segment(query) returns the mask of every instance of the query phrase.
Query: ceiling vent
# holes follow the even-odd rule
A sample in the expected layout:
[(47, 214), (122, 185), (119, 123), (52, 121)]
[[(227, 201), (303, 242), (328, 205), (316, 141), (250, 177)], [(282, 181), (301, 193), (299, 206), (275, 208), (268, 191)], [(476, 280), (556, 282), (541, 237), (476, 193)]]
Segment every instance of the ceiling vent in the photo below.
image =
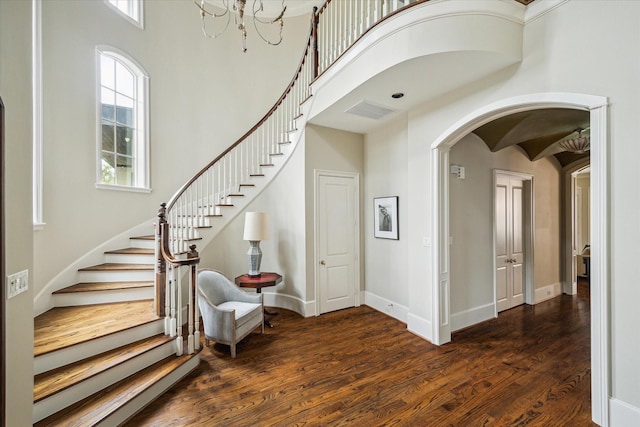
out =
[(362, 101), (357, 104), (345, 111), (345, 112), (376, 120), (378, 120), (396, 111), (395, 110), (382, 106), (374, 104), (368, 101)]

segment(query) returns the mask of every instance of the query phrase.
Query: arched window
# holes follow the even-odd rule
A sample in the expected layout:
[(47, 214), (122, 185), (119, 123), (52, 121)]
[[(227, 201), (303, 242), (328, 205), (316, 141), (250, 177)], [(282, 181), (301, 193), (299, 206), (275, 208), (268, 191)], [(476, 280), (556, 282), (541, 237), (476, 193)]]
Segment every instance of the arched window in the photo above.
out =
[(98, 152), (97, 185), (102, 188), (149, 190), (148, 139), (148, 76), (138, 64), (126, 55), (112, 48), (98, 47), (99, 72), (98, 109), (99, 120), (98, 133)]

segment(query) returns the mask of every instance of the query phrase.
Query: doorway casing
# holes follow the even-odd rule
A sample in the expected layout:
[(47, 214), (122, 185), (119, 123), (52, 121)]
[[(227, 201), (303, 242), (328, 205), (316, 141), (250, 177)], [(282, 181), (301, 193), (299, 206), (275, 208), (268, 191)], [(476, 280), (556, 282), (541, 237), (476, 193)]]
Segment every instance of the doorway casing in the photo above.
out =
[(449, 246), (449, 184), (448, 180), (449, 154), (451, 147), (476, 128), (491, 121), (507, 115), (525, 111), (550, 108), (562, 108), (586, 110), (590, 112), (592, 201), (591, 208), (591, 361), (592, 419), (603, 427), (608, 426), (609, 414), (609, 395), (610, 383), (608, 367), (609, 361), (608, 288), (609, 266), (608, 169), (607, 149), (608, 143), (608, 101), (606, 97), (572, 93), (536, 93), (509, 98), (495, 102), (468, 114), (445, 131), (431, 146), (431, 167), (432, 237), (433, 244), (432, 259), (432, 342), (438, 345), (451, 341)]

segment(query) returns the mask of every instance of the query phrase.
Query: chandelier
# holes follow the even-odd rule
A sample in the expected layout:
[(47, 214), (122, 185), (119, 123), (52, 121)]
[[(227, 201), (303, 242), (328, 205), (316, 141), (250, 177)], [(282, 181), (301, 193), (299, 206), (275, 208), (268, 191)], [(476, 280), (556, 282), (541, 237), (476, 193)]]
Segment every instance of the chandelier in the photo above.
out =
[(578, 154), (584, 153), (590, 150), (590, 136), (583, 136), (582, 133), (586, 130), (579, 128), (575, 131), (579, 133), (576, 137), (563, 140), (558, 144), (563, 150)]
[[(206, 8), (205, 7), (205, 0), (194, 0), (195, 5), (199, 8), (202, 22), (202, 30), (206, 37), (211, 38), (216, 38), (223, 34), (229, 26), (231, 21), (231, 15), (234, 15), (234, 21), (241, 33), (242, 48), (245, 53), (247, 50), (246, 44), (247, 34), (247, 28), (245, 22), (245, 11), (247, 0), (221, 0), (221, 6), (223, 10), (220, 14)], [(282, 0), (282, 9), (278, 15), (272, 19), (265, 19), (258, 16), (264, 13), (264, 7), (263, 0), (253, 0), (252, 14), (254, 27), (259, 37), (265, 42), (270, 45), (279, 45), (283, 39), (282, 34), (284, 22), (283, 21), (283, 16), (286, 10), (284, 0)], [(219, 18), (226, 18), (226, 22), (222, 26), (221, 31), (213, 34), (207, 31), (206, 23), (207, 19), (214, 21)], [(278, 35), (274, 39), (270, 39), (263, 34), (260, 28), (268, 26), (273, 24), (279, 25)]]

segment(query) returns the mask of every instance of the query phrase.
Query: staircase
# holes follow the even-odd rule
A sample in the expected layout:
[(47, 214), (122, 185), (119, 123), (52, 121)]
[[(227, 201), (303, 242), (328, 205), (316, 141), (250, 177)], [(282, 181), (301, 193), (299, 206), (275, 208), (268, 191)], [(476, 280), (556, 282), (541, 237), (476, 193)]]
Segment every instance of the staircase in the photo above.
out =
[[(41, 308), (54, 307), (34, 318), (34, 405), (33, 422), (35, 426), (69, 426), (120, 425), (199, 366), (197, 320), (197, 307), (188, 314), (190, 330), (195, 316), (196, 333), (183, 342), (181, 332), (183, 304), (180, 298), (159, 298), (162, 294), (180, 295), (180, 274), (172, 271), (179, 260), (187, 258), (188, 248), (195, 243), (201, 249), (258, 195), (283, 167), (303, 134), (305, 119), (311, 104), (311, 83), (371, 26), (387, 15), (403, 9), (399, 0), (359, 0), (355, 9), (346, 9), (347, 2), (335, 1), (337, 13), (327, 13), (330, 0), (313, 14), (307, 45), (298, 69), (286, 90), (267, 114), (250, 130), (184, 185), (161, 210), (157, 220), (159, 235), (131, 237), (129, 246), (121, 249), (87, 253), (86, 259), (102, 258), (100, 263), (88, 266), (81, 265), (81, 260), (64, 270), (52, 286), (51, 303), (44, 302)], [(338, 28), (338, 23), (346, 29), (335, 34), (350, 34), (344, 39), (322, 31), (323, 27)], [(155, 298), (164, 303), (168, 317), (156, 316)], [(155, 247), (156, 236), (164, 243), (161, 250)], [(419, 4), (429, 0), (407, 0)], [(79, 283), (67, 284), (75, 280), (71, 277), (79, 277)]]
[(53, 293), (54, 308), (36, 317), (34, 323), (34, 426), (60, 425), (75, 426), (120, 424), (197, 367), (199, 363), (199, 354), (176, 356), (174, 339), (164, 334), (164, 319), (154, 314), (154, 264), (154, 236), (131, 238), (131, 247), (104, 253), (104, 263), (79, 269), (78, 275), (81, 282)]

